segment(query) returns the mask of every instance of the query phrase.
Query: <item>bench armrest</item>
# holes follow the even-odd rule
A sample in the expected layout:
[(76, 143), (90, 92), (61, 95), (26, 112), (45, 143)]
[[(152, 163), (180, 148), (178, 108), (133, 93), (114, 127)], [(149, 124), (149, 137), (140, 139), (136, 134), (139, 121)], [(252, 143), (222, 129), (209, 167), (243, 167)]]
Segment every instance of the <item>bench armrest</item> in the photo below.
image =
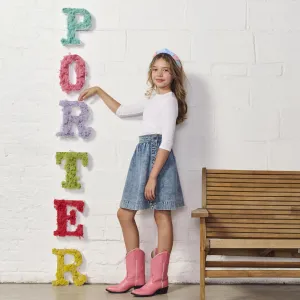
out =
[(207, 209), (202, 208), (198, 208), (198, 209), (193, 210), (191, 216), (195, 218), (205, 218), (209, 216), (209, 213)]

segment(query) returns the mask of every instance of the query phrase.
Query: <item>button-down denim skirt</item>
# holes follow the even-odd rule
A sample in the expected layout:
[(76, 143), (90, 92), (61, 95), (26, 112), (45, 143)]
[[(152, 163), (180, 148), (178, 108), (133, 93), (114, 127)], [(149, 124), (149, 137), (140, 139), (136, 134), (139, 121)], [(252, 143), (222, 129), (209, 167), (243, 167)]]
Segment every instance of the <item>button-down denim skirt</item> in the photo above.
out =
[(144, 195), (145, 188), (151, 171), (155, 161), (157, 152), (163, 137), (159, 134), (151, 134), (149, 135), (143, 135), (139, 137), (139, 142), (136, 147), (130, 163), (121, 201), (120, 206), (122, 208), (133, 210), (142, 210), (150, 208), (157, 210), (174, 210), (180, 207), (184, 206), (184, 200), (175, 158), (173, 151), (170, 152), (168, 158), (158, 176), (155, 192), (155, 200), (147, 200)]

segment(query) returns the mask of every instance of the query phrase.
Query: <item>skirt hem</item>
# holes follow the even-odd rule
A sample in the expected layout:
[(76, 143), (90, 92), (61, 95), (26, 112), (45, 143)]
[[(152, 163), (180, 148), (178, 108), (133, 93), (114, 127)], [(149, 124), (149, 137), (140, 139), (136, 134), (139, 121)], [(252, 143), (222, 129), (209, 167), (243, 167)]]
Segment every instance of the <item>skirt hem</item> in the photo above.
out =
[(169, 205), (165, 202), (161, 203), (158, 204), (160, 205), (156, 205), (154, 200), (153, 206), (150, 205), (150, 203), (144, 206), (138, 206), (140, 205), (134, 206), (133, 206), (131, 202), (124, 202), (122, 201), (121, 205), (120, 203), (120, 208), (132, 210), (145, 210), (149, 209), (156, 210), (176, 210), (185, 206), (185, 204), (184, 203), (180, 204), (176, 204), (174, 207), (174, 203), (175, 202), (168, 202), (172, 204), (173, 204), (173, 205)]

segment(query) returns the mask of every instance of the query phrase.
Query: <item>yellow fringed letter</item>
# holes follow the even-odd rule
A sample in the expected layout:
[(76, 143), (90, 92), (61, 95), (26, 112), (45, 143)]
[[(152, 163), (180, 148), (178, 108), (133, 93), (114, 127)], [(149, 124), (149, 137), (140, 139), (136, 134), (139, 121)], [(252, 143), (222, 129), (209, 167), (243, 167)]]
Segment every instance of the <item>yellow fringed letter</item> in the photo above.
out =
[[(77, 250), (73, 249), (52, 249), (52, 253), (56, 255), (57, 257), (57, 265), (56, 280), (52, 281), (52, 285), (56, 286), (60, 286), (67, 285), (70, 283), (64, 277), (64, 273), (69, 272), (72, 274), (74, 284), (77, 286), (81, 286), (85, 283), (87, 279), (86, 275), (84, 275), (78, 272), (77, 269), (82, 263), (82, 257), (81, 253)], [(66, 254), (73, 255), (75, 260), (74, 264), (65, 265), (64, 260), (64, 258)]]

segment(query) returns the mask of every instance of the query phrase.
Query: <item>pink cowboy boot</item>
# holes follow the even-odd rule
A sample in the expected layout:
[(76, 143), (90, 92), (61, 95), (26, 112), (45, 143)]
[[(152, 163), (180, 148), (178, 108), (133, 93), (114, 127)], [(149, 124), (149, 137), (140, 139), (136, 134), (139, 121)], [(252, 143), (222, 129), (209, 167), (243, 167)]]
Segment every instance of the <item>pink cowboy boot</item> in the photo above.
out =
[(168, 290), (168, 270), (170, 255), (167, 251), (165, 251), (155, 255), (151, 262), (151, 276), (148, 282), (142, 287), (131, 292), (134, 296), (139, 297), (146, 297), (153, 296), (157, 294), (166, 294)]
[(145, 283), (145, 253), (141, 249), (137, 248), (127, 253), (126, 258), (126, 276), (122, 282), (117, 285), (110, 286), (105, 290), (111, 293), (126, 293), (132, 288), (136, 289), (142, 287)]

